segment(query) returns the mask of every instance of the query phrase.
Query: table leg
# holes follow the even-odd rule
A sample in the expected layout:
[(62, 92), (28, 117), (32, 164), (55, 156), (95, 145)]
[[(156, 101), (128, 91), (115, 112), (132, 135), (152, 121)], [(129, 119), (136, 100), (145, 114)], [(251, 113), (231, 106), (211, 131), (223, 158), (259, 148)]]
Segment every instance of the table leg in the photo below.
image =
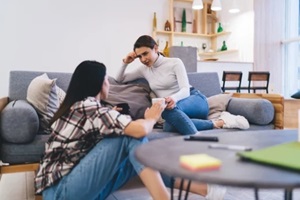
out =
[(186, 191), (185, 198), (184, 200), (188, 200), (188, 196), (190, 188), (191, 183), (191, 179), (190, 181), (189, 179)]
[[(171, 189), (170, 187), (171, 191), (171, 200), (174, 200), (174, 181), (171, 181)], [(172, 177), (171, 179), (173, 179)]]
[(287, 200), (292, 200), (292, 190), (290, 190), (286, 189), (284, 193), (284, 199)]
[(254, 188), (255, 196), (255, 200), (259, 200), (259, 197), (258, 188)]
[[(183, 189), (184, 191), (184, 181), (186, 180), (182, 179), (181, 180), (179, 190), (178, 200), (181, 200), (182, 194)], [(191, 181), (189, 180), (186, 188), (186, 192), (185, 195), (184, 200), (187, 200), (188, 198), (189, 191), (190, 189)], [(173, 197), (173, 192), (172, 195)]]
[(178, 200), (181, 200), (181, 196), (183, 188), (184, 183), (184, 179), (181, 179), (180, 185), (179, 192)]

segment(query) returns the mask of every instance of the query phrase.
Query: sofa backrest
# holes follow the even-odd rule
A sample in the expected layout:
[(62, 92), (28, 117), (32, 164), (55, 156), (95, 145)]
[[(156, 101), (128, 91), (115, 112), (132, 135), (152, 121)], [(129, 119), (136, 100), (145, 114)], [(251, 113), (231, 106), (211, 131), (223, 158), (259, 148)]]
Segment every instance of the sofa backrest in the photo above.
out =
[(72, 74), (73, 73), (59, 72), (50, 72), (30, 71), (11, 71), (9, 75), (9, 87), (8, 96), (10, 100), (26, 100), (27, 93), (27, 89), (31, 81), (36, 77), (43, 74), (43, 73), (47, 73), (47, 74), (50, 79), (55, 79), (56, 77), (56, 84), (65, 91), (67, 90)]
[[(46, 73), (50, 79), (57, 79), (56, 84), (65, 91), (67, 90), (72, 74), (73, 73), (59, 72), (52, 72), (30, 71), (11, 71), (9, 75), (10, 76), (9, 81), (9, 92), (8, 96), (10, 100), (15, 100), (19, 99), (26, 100), (28, 86), (33, 79), (41, 74)], [(189, 83), (194, 87), (199, 90), (208, 97), (222, 93), (221, 88), (217, 72), (196, 72), (194, 73), (188, 73)]]
[(222, 92), (218, 74), (217, 72), (197, 72), (193, 73), (188, 73), (189, 83), (195, 88), (199, 90), (203, 94), (207, 97), (208, 97), (219, 94)]

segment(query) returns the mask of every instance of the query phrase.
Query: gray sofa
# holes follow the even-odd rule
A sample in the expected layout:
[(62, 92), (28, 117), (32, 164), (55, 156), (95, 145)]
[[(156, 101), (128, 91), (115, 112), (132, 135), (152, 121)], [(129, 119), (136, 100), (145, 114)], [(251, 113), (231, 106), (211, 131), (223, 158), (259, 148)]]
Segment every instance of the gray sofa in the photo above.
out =
[[(27, 163), (38, 163), (44, 150), (44, 145), (47, 140), (48, 136), (39, 126), (39, 116), (33, 107), (26, 99), (28, 86), (31, 80), (45, 72), (31, 71), (11, 71), (9, 75), (9, 88), (8, 97), (1, 98), (0, 103), (0, 158), (4, 163), (8, 163), (12, 166)], [(271, 94), (234, 94), (226, 106), (226, 110), (234, 114), (240, 114), (245, 116), (250, 123), (250, 129), (264, 129), (283, 128), (283, 99), (281, 95)], [(131, 113), (133, 118), (138, 118), (142, 116), (145, 108), (151, 105), (150, 92), (149, 86), (145, 80), (139, 80), (123, 85), (118, 84), (110, 77), (111, 89), (109, 96), (108, 103), (112, 104), (121, 103), (125, 101), (129, 103)], [(188, 73), (190, 84), (207, 96), (210, 97), (221, 94), (221, 87), (217, 73)], [(50, 79), (56, 79), (56, 84), (66, 92), (72, 73), (66, 73), (46, 72)], [(169, 136), (178, 135), (175, 133), (165, 133), (159, 129), (155, 129), (153, 134), (148, 135), (150, 140)], [(234, 131), (230, 129), (217, 129), (212, 131)]]

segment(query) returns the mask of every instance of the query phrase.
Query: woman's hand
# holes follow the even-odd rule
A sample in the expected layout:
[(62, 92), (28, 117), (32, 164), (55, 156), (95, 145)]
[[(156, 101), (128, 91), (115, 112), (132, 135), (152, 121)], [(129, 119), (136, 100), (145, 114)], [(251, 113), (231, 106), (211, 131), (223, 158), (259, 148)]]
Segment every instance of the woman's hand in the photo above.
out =
[(165, 101), (167, 105), (166, 108), (167, 109), (173, 109), (174, 108), (176, 104), (175, 100), (171, 97), (165, 97)]
[(153, 130), (153, 127), (155, 124), (160, 118), (161, 114), (165, 108), (166, 106), (164, 100), (160, 100), (162, 101), (158, 101), (151, 106), (151, 107), (146, 109), (144, 116), (144, 119), (140, 119), (133, 121), (130, 122), (124, 130), (124, 133), (127, 135), (137, 138), (143, 137), (145, 136)]
[(125, 64), (129, 64), (134, 61), (136, 57), (136, 53), (134, 52), (130, 52), (123, 60), (123, 61)]
[(120, 107), (114, 106), (112, 109), (117, 111), (120, 112), (124, 109)]
[(151, 106), (152, 107), (146, 109), (144, 116), (145, 119), (153, 119), (157, 122), (159, 119), (161, 115), (161, 114), (165, 108), (166, 106), (164, 101), (159, 101), (155, 103)]

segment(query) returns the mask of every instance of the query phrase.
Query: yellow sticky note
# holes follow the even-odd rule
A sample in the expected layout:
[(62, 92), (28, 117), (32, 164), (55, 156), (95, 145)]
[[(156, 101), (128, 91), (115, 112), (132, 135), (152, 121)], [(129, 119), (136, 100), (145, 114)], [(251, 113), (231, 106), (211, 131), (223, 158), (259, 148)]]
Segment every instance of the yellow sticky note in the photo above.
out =
[(214, 170), (220, 168), (221, 164), (221, 160), (218, 159), (213, 157), (206, 154), (192, 154), (190, 155), (184, 155), (180, 156), (180, 162), (181, 166), (190, 170), (196, 171), (199, 170)]

